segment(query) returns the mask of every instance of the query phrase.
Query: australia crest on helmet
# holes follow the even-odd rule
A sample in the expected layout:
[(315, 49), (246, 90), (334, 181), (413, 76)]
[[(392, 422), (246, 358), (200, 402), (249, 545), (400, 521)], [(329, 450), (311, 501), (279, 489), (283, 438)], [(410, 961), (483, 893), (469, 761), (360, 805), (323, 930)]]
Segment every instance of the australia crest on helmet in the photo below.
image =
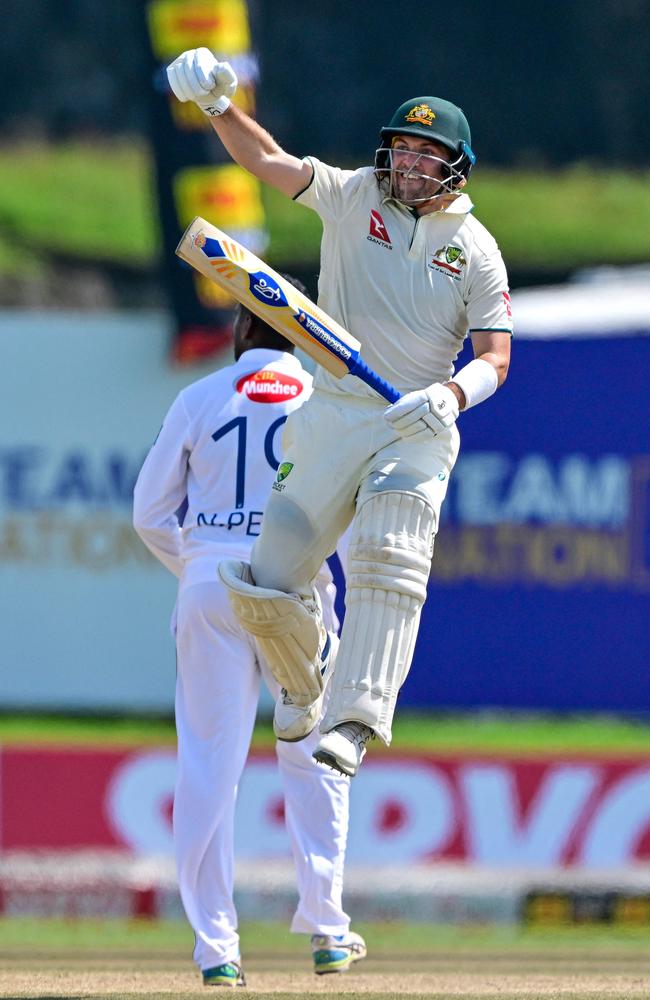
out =
[(436, 117), (436, 114), (427, 103), (421, 103), (416, 105), (407, 112), (404, 120), (410, 123), (415, 123), (431, 126)]

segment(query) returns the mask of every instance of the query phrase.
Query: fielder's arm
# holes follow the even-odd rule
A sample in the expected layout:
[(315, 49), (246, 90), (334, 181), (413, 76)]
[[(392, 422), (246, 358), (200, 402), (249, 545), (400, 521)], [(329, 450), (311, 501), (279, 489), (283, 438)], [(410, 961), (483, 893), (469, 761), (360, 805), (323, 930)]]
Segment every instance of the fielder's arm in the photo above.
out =
[(188, 420), (181, 398), (177, 397), (166, 417), (160, 431), (143, 464), (134, 489), (133, 508), (133, 522), (135, 530), (152, 554), (175, 576), (180, 577), (183, 567), (181, 556), (182, 544), (182, 533), (175, 511), (179, 508), (187, 492), (187, 465), (189, 453), (188, 434)]

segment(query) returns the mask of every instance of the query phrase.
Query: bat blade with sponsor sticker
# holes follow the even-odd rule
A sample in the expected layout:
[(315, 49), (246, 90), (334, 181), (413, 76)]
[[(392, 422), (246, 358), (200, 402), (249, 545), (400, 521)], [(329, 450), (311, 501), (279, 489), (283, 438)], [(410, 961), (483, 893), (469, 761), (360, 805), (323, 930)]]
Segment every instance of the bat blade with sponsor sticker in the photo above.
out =
[(366, 365), (360, 354), (361, 343), (273, 269), (227, 234), (198, 216), (186, 230), (176, 250), (177, 255), (206, 277), (221, 287), (336, 377), (352, 374), (361, 379), (389, 402), (395, 402), (401, 397), (397, 390)]

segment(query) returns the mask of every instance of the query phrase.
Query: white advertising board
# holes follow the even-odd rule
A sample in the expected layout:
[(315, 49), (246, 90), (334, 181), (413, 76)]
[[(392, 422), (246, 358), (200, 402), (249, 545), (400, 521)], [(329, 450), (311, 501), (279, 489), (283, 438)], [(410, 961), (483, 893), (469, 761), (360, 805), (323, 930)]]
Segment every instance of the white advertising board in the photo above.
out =
[(148, 554), (131, 527), (132, 489), (142, 461), (175, 395), (185, 384), (232, 360), (228, 353), (209, 366), (174, 368), (168, 359), (172, 325), (164, 312), (95, 314), (0, 312), (0, 339), (3, 361), (0, 371), (0, 613), (2, 632), (0, 709), (168, 711), (173, 705), (175, 651), (167, 626), (174, 601), (175, 579)]

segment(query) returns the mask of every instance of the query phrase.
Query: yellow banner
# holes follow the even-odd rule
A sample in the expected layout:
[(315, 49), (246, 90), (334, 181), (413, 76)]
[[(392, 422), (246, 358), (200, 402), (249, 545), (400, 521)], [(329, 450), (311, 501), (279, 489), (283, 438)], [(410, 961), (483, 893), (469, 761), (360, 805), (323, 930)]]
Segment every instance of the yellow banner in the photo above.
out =
[(229, 295), (227, 291), (209, 280), (201, 274), (194, 274), (194, 281), (195, 289), (200, 302), (207, 309), (214, 309), (231, 310), (236, 304), (236, 300), (233, 296)]
[(174, 196), (180, 227), (185, 228), (195, 216), (200, 215), (227, 231), (231, 228), (262, 228), (264, 224), (264, 215), (259, 181), (234, 163), (225, 165), (189, 167), (179, 172), (174, 179)]
[(153, 0), (147, 7), (148, 21), (152, 47), (155, 57), (161, 61), (170, 60), (188, 49), (204, 46), (210, 49), (217, 55), (234, 56), (249, 51), (251, 42), (247, 10), (245, 0)]

